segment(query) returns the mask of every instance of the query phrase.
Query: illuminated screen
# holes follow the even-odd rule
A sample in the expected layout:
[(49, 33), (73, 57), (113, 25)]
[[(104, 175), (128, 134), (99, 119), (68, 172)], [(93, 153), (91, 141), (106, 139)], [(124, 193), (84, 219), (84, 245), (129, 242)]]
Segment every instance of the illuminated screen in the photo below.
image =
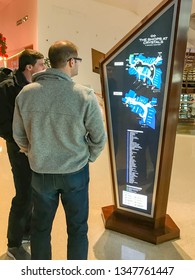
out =
[(161, 132), (163, 127), (164, 117), (164, 108), (166, 103), (167, 91), (167, 84), (169, 72), (169, 61), (171, 53), (172, 43), (172, 29), (174, 10), (174, 6), (170, 6), (159, 15), (146, 28), (124, 45), (103, 64), (103, 76), (105, 87), (105, 91), (106, 107), (108, 119), (108, 124), (112, 154), (113, 168), (115, 172), (115, 190), (119, 208), (151, 216), (153, 211), (155, 198), (156, 186), (156, 181), (158, 173), (158, 157), (161, 146)]

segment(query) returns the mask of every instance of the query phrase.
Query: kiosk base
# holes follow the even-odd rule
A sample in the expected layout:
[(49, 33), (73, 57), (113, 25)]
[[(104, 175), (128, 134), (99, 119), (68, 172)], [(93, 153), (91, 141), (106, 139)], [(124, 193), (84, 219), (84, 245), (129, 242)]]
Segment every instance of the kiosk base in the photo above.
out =
[(104, 223), (105, 223), (105, 228), (139, 239), (146, 241), (150, 243), (156, 244), (156, 245), (170, 240), (175, 239), (180, 237), (180, 230), (170, 217), (169, 215), (166, 215), (164, 227), (156, 229), (153, 228), (152, 224), (148, 223), (144, 223), (144, 221), (141, 221), (132, 219), (126, 215), (121, 215), (123, 214), (118, 215), (116, 208), (112, 205), (102, 208)]

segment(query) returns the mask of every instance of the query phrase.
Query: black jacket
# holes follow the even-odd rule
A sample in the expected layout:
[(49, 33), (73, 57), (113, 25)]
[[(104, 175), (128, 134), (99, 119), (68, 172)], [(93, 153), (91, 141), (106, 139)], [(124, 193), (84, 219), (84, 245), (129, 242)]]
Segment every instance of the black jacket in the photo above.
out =
[(12, 70), (8, 68), (2, 67), (0, 69), (0, 82), (1, 82), (12, 76), (13, 74)]
[(13, 74), (14, 75), (10, 76), (6, 79), (0, 83), (0, 137), (4, 138), (7, 141), (11, 142), (15, 142), (12, 135), (12, 125), (15, 102), (16, 97), (23, 87), (29, 83), (26, 79), (22, 72), (20, 70), (16, 70)]

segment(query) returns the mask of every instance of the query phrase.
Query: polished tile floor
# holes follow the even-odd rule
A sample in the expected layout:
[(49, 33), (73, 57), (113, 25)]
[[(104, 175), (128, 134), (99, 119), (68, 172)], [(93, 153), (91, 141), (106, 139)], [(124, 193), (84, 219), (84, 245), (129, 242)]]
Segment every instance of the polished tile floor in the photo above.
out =
[[(103, 152), (96, 162), (90, 165), (91, 176), (90, 187), (90, 206), (89, 229), (89, 260), (184, 260), (195, 259), (195, 170), (195, 137), (192, 133), (188, 134), (184, 134), (182, 129), (182, 133), (177, 134), (169, 197), (168, 203), (167, 212), (171, 217), (180, 229), (181, 235), (179, 239), (168, 241), (159, 245), (155, 245), (112, 231), (105, 229), (101, 214), (101, 208), (113, 204), (111, 177), (108, 150), (108, 146), (106, 146)], [(14, 194), (12, 176), (8, 160), (4, 141), (0, 137), (0, 260), (9, 260), (6, 254), (6, 239), (7, 221), (11, 200)], [(52, 238), (53, 260), (59, 260), (66, 259), (66, 227), (64, 214), (60, 205), (55, 218), (52, 234)]]

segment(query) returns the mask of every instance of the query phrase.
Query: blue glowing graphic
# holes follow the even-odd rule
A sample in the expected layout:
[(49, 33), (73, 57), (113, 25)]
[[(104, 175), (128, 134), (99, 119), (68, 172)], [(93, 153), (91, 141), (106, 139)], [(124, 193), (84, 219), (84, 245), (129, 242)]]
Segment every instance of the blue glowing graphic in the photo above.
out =
[(159, 67), (162, 63), (162, 56), (160, 55), (156, 57), (150, 57), (146, 58), (143, 54), (130, 54), (128, 61), (129, 61), (129, 67), (128, 71), (130, 75), (135, 75), (138, 80), (141, 80), (148, 85), (150, 85), (159, 89), (161, 88), (162, 80), (162, 71)]
[(152, 128), (153, 129), (155, 129), (155, 121), (156, 109), (153, 107), (157, 105), (157, 98), (152, 97), (151, 101), (149, 101), (149, 99), (143, 96), (137, 96), (135, 92), (132, 90), (131, 90), (127, 93), (126, 93), (124, 98), (122, 98), (122, 102), (128, 107), (129, 107), (132, 112), (136, 114), (141, 118), (139, 121), (140, 125), (146, 125)]

